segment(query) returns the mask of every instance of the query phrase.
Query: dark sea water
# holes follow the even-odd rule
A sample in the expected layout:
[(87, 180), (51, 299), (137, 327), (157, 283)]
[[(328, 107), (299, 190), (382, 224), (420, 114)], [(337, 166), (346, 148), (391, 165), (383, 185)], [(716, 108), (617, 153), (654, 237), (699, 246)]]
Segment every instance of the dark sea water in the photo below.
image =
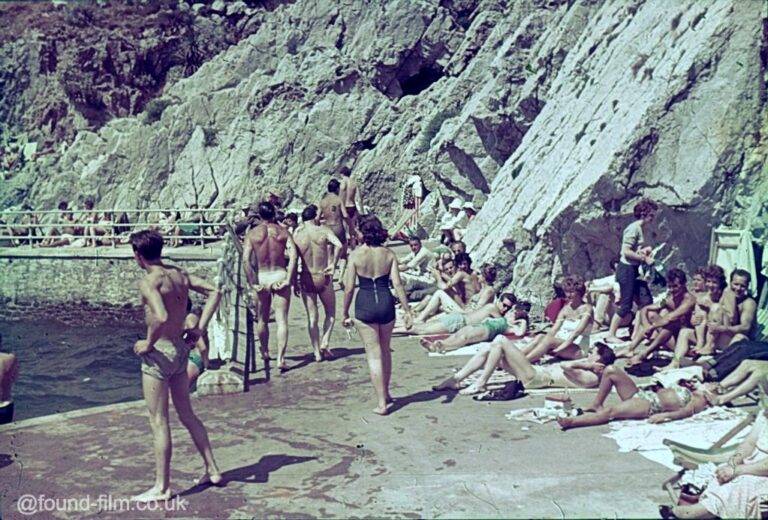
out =
[(118, 327), (105, 325), (76, 327), (64, 325), (56, 321), (0, 322), (0, 331), (3, 337), (2, 351), (15, 353), (19, 363), (19, 378), (13, 390), (15, 405), (15, 419), (19, 420), (96, 406), (140, 399), (142, 395), (141, 390), (140, 359), (131, 352), (134, 342), (145, 334), (144, 328), (136, 326)]

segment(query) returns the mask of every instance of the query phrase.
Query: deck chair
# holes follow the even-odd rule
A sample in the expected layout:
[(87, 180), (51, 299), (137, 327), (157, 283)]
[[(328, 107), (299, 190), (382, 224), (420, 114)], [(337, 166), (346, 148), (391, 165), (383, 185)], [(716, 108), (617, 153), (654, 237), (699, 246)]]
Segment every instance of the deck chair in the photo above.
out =
[(721, 228), (712, 229), (711, 235), (709, 257), (709, 263), (722, 266), (728, 276), (736, 268), (746, 269), (750, 274), (751, 278), (749, 289), (752, 294), (757, 293), (757, 270), (753, 244), (750, 230)]
[(679, 483), (685, 471), (695, 469), (701, 464), (711, 463), (718, 464), (725, 463), (735, 451), (738, 444), (725, 445), (746, 428), (752, 425), (756, 417), (756, 412), (752, 412), (743, 420), (707, 449), (697, 448), (668, 439), (663, 440), (663, 444), (671, 450), (674, 456), (673, 463), (684, 468), (662, 484), (662, 489), (668, 493), (673, 504), (679, 504), (681, 497), (682, 491)]

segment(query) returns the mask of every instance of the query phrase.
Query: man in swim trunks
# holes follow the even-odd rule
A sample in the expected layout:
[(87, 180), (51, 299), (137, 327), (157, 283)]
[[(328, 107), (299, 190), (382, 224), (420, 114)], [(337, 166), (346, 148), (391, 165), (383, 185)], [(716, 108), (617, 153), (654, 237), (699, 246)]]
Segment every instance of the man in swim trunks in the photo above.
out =
[[(424, 337), (419, 343), (430, 352), (444, 352), (448, 350), (455, 350), (466, 345), (486, 341), (491, 341), (497, 336), (511, 330), (514, 325), (514, 314), (512, 321), (504, 317), (514, 306), (517, 300), (513, 293), (504, 293), (497, 303), (488, 304), (480, 308), (485, 316), (481, 320), (469, 322), (468, 317), (478, 318), (481, 314), (474, 316), (472, 312), (466, 315), (459, 313), (452, 313), (440, 318), (440, 322), (453, 334), (444, 340), (431, 341)], [(523, 335), (525, 330), (516, 331)]]
[[(147, 338), (136, 341), (134, 351), (142, 360), (142, 386), (150, 417), (150, 422), (155, 440), (156, 478), (154, 486), (132, 500), (147, 502), (171, 499), (170, 480), (171, 442), (168, 407), (169, 391), (181, 423), (187, 428), (205, 464), (205, 472), (197, 483), (221, 483), (222, 476), (215, 462), (205, 427), (193, 411), (190, 403), (187, 367), (190, 348), (204, 332), (221, 298), (220, 292), (203, 280), (180, 269), (162, 262), (163, 237), (156, 230), (143, 230), (130, 236), (136, 262), (147, 274), (138, 282), (147, 325)], [(203, 294), (207, 299), (197, 328), (185, 330), (185, 321), (190, 290)]]
[(340, 188), (340, 196), (343, 202), (343, 209), (344, 217), (349, 236), (350, 245), (353, 250), (357, 246), (357, 228), (358, 214), (362, 208), (362, 197), (357, 182), (351, 178), (351, 171), (348, 167), (344, 166), (338, 171), (342, 176)]
[[(294, 237), (301, 266), (298, 287), (307, 313), (309, 334), (316, 362), (333, 358), (329, 345), (331, 333), (335, 322), (335, 297), (332, 284), (334, 271), (343, 244), (328, 227), (320, 225), (316, 205), (309, 205), (302, 212), (303, 225), (295, 232)], [(325, 311), (322, 341), (320, 337), (318, 323), (318, 295)], [(333, 246), (334, 255), (331, 259), (328, 254), (329, 245)]]
[[(15, 355), (11, 353), (0, 353), (0, 425), (12, 422), (14, 414), (14, 405), (12, 395), (12, 387), (18, 378), (18, 364)], [(2, 348), (2, 335), (0, 335), (0, 348)]]
[[(632, 365), (640, 363), (649, 357), (652, 353), (671, 339), (676, 339), (681, 330), (690, 326), (690, 320), (696, 304), (696, 298), (687, 291), (687, 277), (682, 270), (674, 268), (669, 270), (666, 277), (668, 292), (667, 296), (661, 304), (652, 304), (644, 308), (651, 311), (660, 313), (658, 318), (651, 324), (647, 328), (639, 337), (650, 338), (656, 332), (654, 339), (645, 351), (632, 356), (628, 364)], [(641, 340), (637, 339), (627, 348), (616, 354), (620, 356), (631, 354)]]
[(287, 229), (275, 222), (276, 212), (272, 203), (265, 201), (259, 204), (258, 210), (262, 222), (246, 234), (243, 254), (246, 277), (251, 289), (250, 294), (252, 302), (258, 301), (258, 320), (256, 328), (260, 343), (261, 354), (264, 359), (269, 359), (269, 331), (268, 324), (274, 298), (278, 345), (277, 366), (282, 371), (287, 369), (285, 358), (288, 340), (288, 313), (291, 295), (290, 286), (296, 271), (296, 247)]
[[(342, 245), (339, 253), (331, 252), (328, 254), (346, 261), (347, 257), (347, 235), (345, 229), (344, 222), (346, 215), (341, 197), (339, 196), (340, 184), (336, 179), (332, 179), (327, 186), (328, 191), (325, 197), (318, 203), (319, 211), (320, 223), (328, 227), (336, 236)], [(342, 268), (340, 273), (339, 280), (343, 280), (345, 268)]]

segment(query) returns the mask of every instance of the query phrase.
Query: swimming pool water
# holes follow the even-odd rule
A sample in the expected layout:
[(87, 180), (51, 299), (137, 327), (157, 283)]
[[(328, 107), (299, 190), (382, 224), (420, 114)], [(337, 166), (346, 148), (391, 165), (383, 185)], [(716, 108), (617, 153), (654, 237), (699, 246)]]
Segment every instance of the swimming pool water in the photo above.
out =
[(0, 322), (0, 331), (3, 337), (3, 351), (15, 353), (19, 363), (19, 378), (13, 390), (15, 405), (15, 419), (19, 420), (96, 406), (140, 399), (142, 395), (141, 388), (140, 359), (132, 353), (133, 343), (145, 335), (145, 328), (133, 325), (127, 326), (111, 325), (72, 327), (53, 321), (37, 321)]

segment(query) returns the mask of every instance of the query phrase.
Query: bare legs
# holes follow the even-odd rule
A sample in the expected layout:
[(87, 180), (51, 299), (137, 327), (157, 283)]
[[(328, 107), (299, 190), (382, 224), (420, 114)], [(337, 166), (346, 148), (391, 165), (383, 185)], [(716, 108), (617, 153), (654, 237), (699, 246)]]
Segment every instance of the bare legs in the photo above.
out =
[(191, 405), (189, 393), (189, 383), (186, 372), (172, 378), (170, 382), (170, 391), (174, 406), (180, 421), (189, 432), (197, 449), (203, 460), (205, 471), (204, 475), (198, 480), (198, 484), (210, 483), (217, 484), (221, 483), (222, 477), (214, 458), (206, 428), (194, 412)]
[(481, 342), (488, 339), (488, 330), (483, 326), (475, 326), (472, 325), (463, 327), (458, 331), (454, 333), (447, 338), (443, 340), (430, 341), (425, 338), (420, 341), (421, 345), (431, 352), (441, 352), (455, 350), (469, 344)]
[(278, 346), (277, 365), (280, 370), (286, 368), (285, 354), (288, 342), (288, 313), (290, 304), (291, 290), (290, 284), (279, 290), (275, 291), (273, 296), (275, 307), (275, 318), (277, 326), (277, 336)]
[(713, 404), (717, 405), (721, 405), (729, 402), (748, 393), (756, 388), (760, 381), (768, 375), (768, 361), (752, 360), (745, 360), (740, 363), (738, 367), (734, 371), (721, 381), (720, 386), (724, 388), (736, 387), (726, 393), (718, 397)]
[(542, 335), (535, 339), (522, 350), (529, 362), (533, 363), (537, 361), (546, 354), (550, 354), (563, 359), (576, 359), (584, 356), (581, 350), (577, 345), (571, 344), (555, 353), (551, 352), (563, 346), (564, 340), (548, 335)]
[(447, 312), (460, 311), (461, 307), (443, 290), (439, 290), (430, 296), (428, 303), (415, 320), (417, 323), (422, 322), (422, 323), (441, 309)]
[[(335, 321), (335, 298), (331, 281), (320, 294), (301, 292), (302, 300), (304, 304), (307, 315), (308, 325), (308, 331), (316, 362), (320, 362), (326, 357), (332, 357), (329, 347), (330, 338)], [(318, 323), (319, 319), (318, 300), (318, 296), (322, 303), (325, 314), (322, 339), (320, 337), (320, 333)]]
[(696, 341), (696, 333), (694, 329), (688, 328), (682, 328), (678, 334), (675, 345), (674, 354), (672, 361), (664, 370), (670, 370), (680, 368), (682, 358), (685, 357), (689, 350), (691, 344)]
[(606, 342), (611, 343), (618, 343), (621, 341), (617, 336), (619, 328), (625, 326), (629, 325), (632, 321), (633, 314), (631, 312), (622, 317), (617, 313), (613, 315), (609, 328), (609, 332), (605, 339)]
[(190, 433), (204, 461), (206, 472), (204, 476), (212, 483), (221, 483), (221, 475), (215, 462), (205, 428), (193, 411), (189, 399), (189, 382), (185, 371), (166, 381), (162, 381), (146, 374), (141, 375), (144, 397), (148, 408), (151, 428), (153, 433), (155, 458), (155, 485), (147, 491), (134, 497), (133, 500), (145, 502), (170, 499), (170, 465), (172, 449), (169, 422), (169, 390), (173, 396), (174, 404), (180, 420)]
[(392, 400), (389, 391), (392, 364), (390, 344), (394, 321), (386, 324), (365, 323), (355, 319), (354, 323), (363, 341), (366, 352), (371, 379), (377, 398), (378, 405), (372, 412), (385, 416), (388, 412), (388, 405)]
[(335, 308), (336, 302), (332, 284), (332, 280), (319, 295), (322, 304), (324, 308), (325, 316), (323, 328), (323, 334), (320, 345), (321, 354), (330, 357), (332, 357), (329, 344), (332, 331), (335, 324)]
[(258, 313), (258, 320), (256, 326), (256, 332), (259, 339), (261, 355), (264, 360), (268, 360), (270, 358), (269, 347), (269, 329), (268, 325), (270, 314), (272, 299), (272, 292), (268, 289), (257, 292), (259, 304)]
[(307, 323), (311, 346), (312, 346), (316, 362), (322, 361), (322, 355), (320, 351), (320, 337), (318, 325), (318, 316), (317, 295), (313, 293), (312, 294), (308, 294), (302, 291), (301, 296), (307, 315)]
[(159, 500), (167, 500), (171, 498), (170, 484), (171, 437), (170, 433), (168, 408), (169, 400), (169, 383), (142, 373), (142, 384), (145, 401), (148, 409), (151, 429), (153, 434), (155, 461), (155, 481), (154, 486), (142, 494), (135, 496), (133, 500), (145, 502)]

